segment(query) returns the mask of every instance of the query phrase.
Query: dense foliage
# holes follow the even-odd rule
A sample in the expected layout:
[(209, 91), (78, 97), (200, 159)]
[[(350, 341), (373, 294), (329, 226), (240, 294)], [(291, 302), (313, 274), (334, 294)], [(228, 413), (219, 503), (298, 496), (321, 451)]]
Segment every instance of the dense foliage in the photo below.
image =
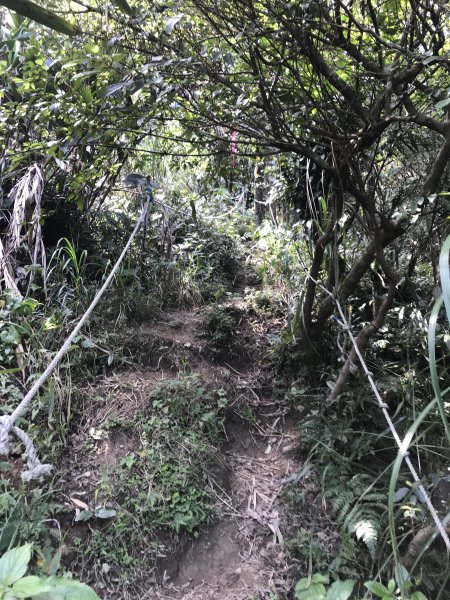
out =
[[(0, 282), (0, 384), (5, 414), (10, 414), (89, 303), (127, 239), (142, 201), (141, 189), (123, 179), (128, 172), (144, 173), (152, 181), (154, 196), (144, 241), (134, 243), (102, 311), (79, 337), (24, 421), (30, 435), (48, 429), (41, 448), (49, 456), (60, 456), (75, 417), (82, 415), (82, 401), (69, 388), (112, 367), (125, 365), (137, 347), (123, 343), (128, 328), (167, 307), (213, 303), (202, 322), (214, 360), (239, 354), (234, 311), (217, 305), (241, 281), (243, 253), (251, 254), (262, 290), (247, 298), (249, 310), (260, 318), (280, 318), (280, 332), (271, 338), (267, 360), (274, 378), (274, 394), (284, 398), (299, 417), (302, 451), (319, 476), (322, 496), (341, 532), (341, 544), (330, 555), (304, 527), (290, 543), (292, 557), (300, 563), (315, 560), (316, 575), (297, 584), (296, 598), (312, 598), (315, 584), (322, 594), (351, 593), (357, 579), (361, 595), (364, 580), (380, 574), (383, 584), (370, 580), (366, 588), (375, 597), (420, 598), (416, 584), (432, 598), (444, 598), (448, 584), (439, 547), (426, 551), (433, 532), (422, 491), (396, 458), (398, 450), (357, 358), (362, 353), (401, 438), (410, 434), (411, 454), (426, 491), (438, 498), (447, 481), (450, 434), (446, 396), (448, 334), (439, 317), (441, 304), (450, 292), (448, 235), (450, 165), (449, 5), (442, 0), (272, 2), (268, 0), (194, 0), (172, 4), (158, 0), (2, 1), (0, 5)], [(103, 501), (114, 486), (143, 485), (160, 477), (161, 489), (147, 509), (158, 526), (191, 532), (211, 518), (210, 496), (199, 487), (200, 466), (212, 442), (219, 442), (224, 408), (194, 379), (183, 379), (152, 395), (153, 422), (140, 426), (145, 439), (156, 422), (155, 447), (104, 476)], [(4, 520), (0, 540), (1, 551), (15, 544), (34, 541), (50, 552), (40, 523), (59, 509), (38, 494), (16, 489), (14, 477), (2, 479)], [(172, 463), (188, 430), (192, 450), (190, 471), (184, 456), (182, 474), (144, 461), (155, 452), (163, 465)], [(293, 512), (304, 511), (309, 499), (289, 489), (286, 502)], [(97, 535), (90, 546), (94, 561), (114, 550)], [(187, 414), (166, 402), (164, 394), (183, 399)], [(130, 528), (131, 512), (123, 511), (117, 521), (125, 532)], [(138, 529), (146, 538), (153, 533), (141, 518)], [(448, 511), (448, 499), (438, 508), (443, 519)], [(405, 582), (402, 567), (418, 577)], [(170, 486), (174, 493), (170, 506), (164, 499)], [(29, 527), (25, 518), (27, 502), (32, 508)], [(393, 553), (395, 573), (386, 564)], [(186, 480), (190, 494), (181, 498)]]

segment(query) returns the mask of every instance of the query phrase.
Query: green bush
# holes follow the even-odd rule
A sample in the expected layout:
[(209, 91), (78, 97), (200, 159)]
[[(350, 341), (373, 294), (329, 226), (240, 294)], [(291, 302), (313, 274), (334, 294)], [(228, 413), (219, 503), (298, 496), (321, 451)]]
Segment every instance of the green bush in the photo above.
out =
[(236, 352), (238, 345), (235, 335), (237, 324), (236, 319), (233, 313), (232, 309), (226, 308), (214, 305), (205, 312), (202, 321), (202, 326), (209, 343), (208, 347), (215, 358), (221, 358), (229, 356)]

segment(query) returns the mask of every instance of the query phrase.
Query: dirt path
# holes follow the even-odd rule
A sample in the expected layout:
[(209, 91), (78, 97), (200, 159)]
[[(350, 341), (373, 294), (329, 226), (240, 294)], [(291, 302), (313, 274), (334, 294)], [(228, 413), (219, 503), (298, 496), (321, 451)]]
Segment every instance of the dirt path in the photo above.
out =
[[(283, 516), (278, 499), (283, 479), (297, 467), (291, 456), (295, 434), (287, 426), (267, 430), (266, 434), (259, 434), (257, 440), (246, 430), (237, 425), (231, 428), (230, 434), (235, 436), (225, 451), (225, 458), (232, 474), (230, 490), (220, 498), (222, 505), (222, 519), (218, 524), (202, 534), (200, 538), (189, 543), (180, 557), (177, 570), (157, 594), (158, 598), (179, 598), (184, 600), (217, 599), (244, 600), (264, 595), (268, 592), (282, 589), (285, 584), (284, 574), (287, 568), (284, 558), (284, 541), (281, 529)], [(266, 445), (265, 452), (261, 445)]]
[[(228, 364), (221, 366), (205, 361), (199, 352), (195, 368), (205, 378), (219, 382), (227, 379), (227, 385), (234, 389), (234, 402), (240, 403), (240, 409), (248, 399), (255, 415), (255, 423), (251, 427), (236, 415), (227, 422), (227, 442), (223, 448), (223, 456), (230, 474), (230, 487), (218, 492), (221, 520), (195, 540), (188, 543), (176, 557), (162, 565), (161, 582), (159, 589), (151, 591), (147, 597), (168, 598), (184, 600), (244, 600), (260, 597), (284, 587), (287, 567), (284, 554), (283, 511), (279, 499), (285, 479), (300, 468), (295, 456), (296, 432), (293, 423), (275, 406), (270, 397), (261, 397), (258, 393), (261, 387), (261, 352), (258, 358), (249, 356), (239, 364), (240, 371)], [(183, 322), (183, 331), (174, 335), (172, 329), (160, 323), (154, 331), (164, 338), (195, 352), (203, 348), (199, 335), (197, 314), (184, 311), (167, 314), (168, 322)], [(239, 308), (239, 301), (234, 301), (235, 308)], [(260, 347), (263, 341), (254, 344)]]
[[(199, 374), (207, 387), (227, 389), (231, 411), (226, 426), (226, 441), (221, 450), (227, 478), (219, 477), (223, 485), (215, 485), (220, 520), (197, 538), (186, 543), (176, 554), (161, 561), (138, 595), (111, 592), (104, 597), (118, 599), (123, 598), (197, 600), (246, 600), (268, 597), (270, 592), (284, 591), (288, 567), (285, 557), (285, 522), (280, 495), (283, 489), (283, 481), (301, 468), (296, 457), (296, 428), (289, 418), (287, 408), (272, 398), (270, 382), (262, 364), (270, 323), (249, 319), (241, 296), (231, 300), (234, 309), (242, 313), (238, 333), (245, 341), (244, 347), (253, 349), (235, 360), (216, 362), (211, 360), (207, 342), (200, 332), (201, 309), (171, 311), (135, 331), (130, 342), (147, 365), (105, 378), (87, 390), (86, 399), (95, 399), (95, 410), (86, 410), (87, 418), (83, 425), (83, 431), (100, 431), (112, 414), (120, 420), (136, 414), (157, 384), (171, 378), (188, 365), (191, 372)], [(77, 461), (80, 467), (72, 468), (70, 479), (71, 498), (81, 501), (98, 482), (102, 465), (117, 464), (134, 449), (135, 441), (118, 431), (97, 440), (97, 450), (90, 463), (84, 459)], [(82, 453), (87, 439), (74, 439), (74, 450)]]

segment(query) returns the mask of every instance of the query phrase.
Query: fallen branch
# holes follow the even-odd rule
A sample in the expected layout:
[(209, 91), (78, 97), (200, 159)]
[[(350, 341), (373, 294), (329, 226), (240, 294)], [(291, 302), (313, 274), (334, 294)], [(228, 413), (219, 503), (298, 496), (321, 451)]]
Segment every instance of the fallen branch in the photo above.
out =
[[(419, 530), (419, 531), (409, 543), (407, 551), (401, 560), (404, 567), (410, 572), (415, 564), (419, 561), (421, 556), (422, 556), (435, 540), (438, 537), (439, 533), (435, 525), (429, 525)], [(450, 534), (450, 520), (444, 525), (446, 533)]]

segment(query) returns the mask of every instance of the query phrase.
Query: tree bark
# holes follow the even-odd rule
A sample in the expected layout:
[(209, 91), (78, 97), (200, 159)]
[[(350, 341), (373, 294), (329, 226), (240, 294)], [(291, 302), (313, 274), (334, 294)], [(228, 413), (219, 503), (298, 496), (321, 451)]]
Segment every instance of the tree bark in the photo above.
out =
[(265, 204), (265, 189), (264, 174), (265, 166), (264, 161), (257, 161), (254, 170), (254, 208), (255, 222), (257, 226), (261, 225), (263, 221), (267, 208)]
[(301, 329), (302, 336), (307, 340), (310, 336), (310, 330), (312, 322), (312, 314), (318, 279), (326, 247), (332, 238), (334, 223), (331, 222), (323, 236), (320, 237), (317, 241), (314, 248), (314, 255), (309, 274), (307, 284), (307, 288), (303, 305)]
[[(356, 337), (355, 342), (360, 352), (364, 350), (371, 336), (377, 332), (383, 325), (388, 311), (391, 307), (394, 300), (396, 288), (395, 283), (391, 283), (389, 287), (388, 293), (382, 303), (375, 319), (371, 324), (363, 328)], [(341, 370), (332, 390), (326, 400), (326, 404), (330, 403), (338, 397), (342, 391), (350, 375), (353, 366), (357, 358), (355, 346), (353, 346), (342, 369)]]
[[(343, 302), (349, 297), (368, 270), (376, 255), (376, 245), (374, 240), (367, 247), (363, 254), (350, 271), (342, 283), (339, 289), (339, 297)], [(333, 314), (334, 308), (334, 301), (332, 297), (326, 297), (319, 307), (316, 321), (311, 325), (309, 338), (314, 341), (319, 337), (323, 330), (327, 319)], [(381, 244), (383, 248), (385, 247), (403, 233), (403, 229), (399, 226), (394, 225), (390, 223), (388, 228), (384, 228), (381, 232)]]
[(441, 178), (444, 173), (450, 159), (450, 127), (449, 127), (445, 140), (435, 161), (431, 172), (424, 185), (424, 196), (427, 196), (435, 192)]

